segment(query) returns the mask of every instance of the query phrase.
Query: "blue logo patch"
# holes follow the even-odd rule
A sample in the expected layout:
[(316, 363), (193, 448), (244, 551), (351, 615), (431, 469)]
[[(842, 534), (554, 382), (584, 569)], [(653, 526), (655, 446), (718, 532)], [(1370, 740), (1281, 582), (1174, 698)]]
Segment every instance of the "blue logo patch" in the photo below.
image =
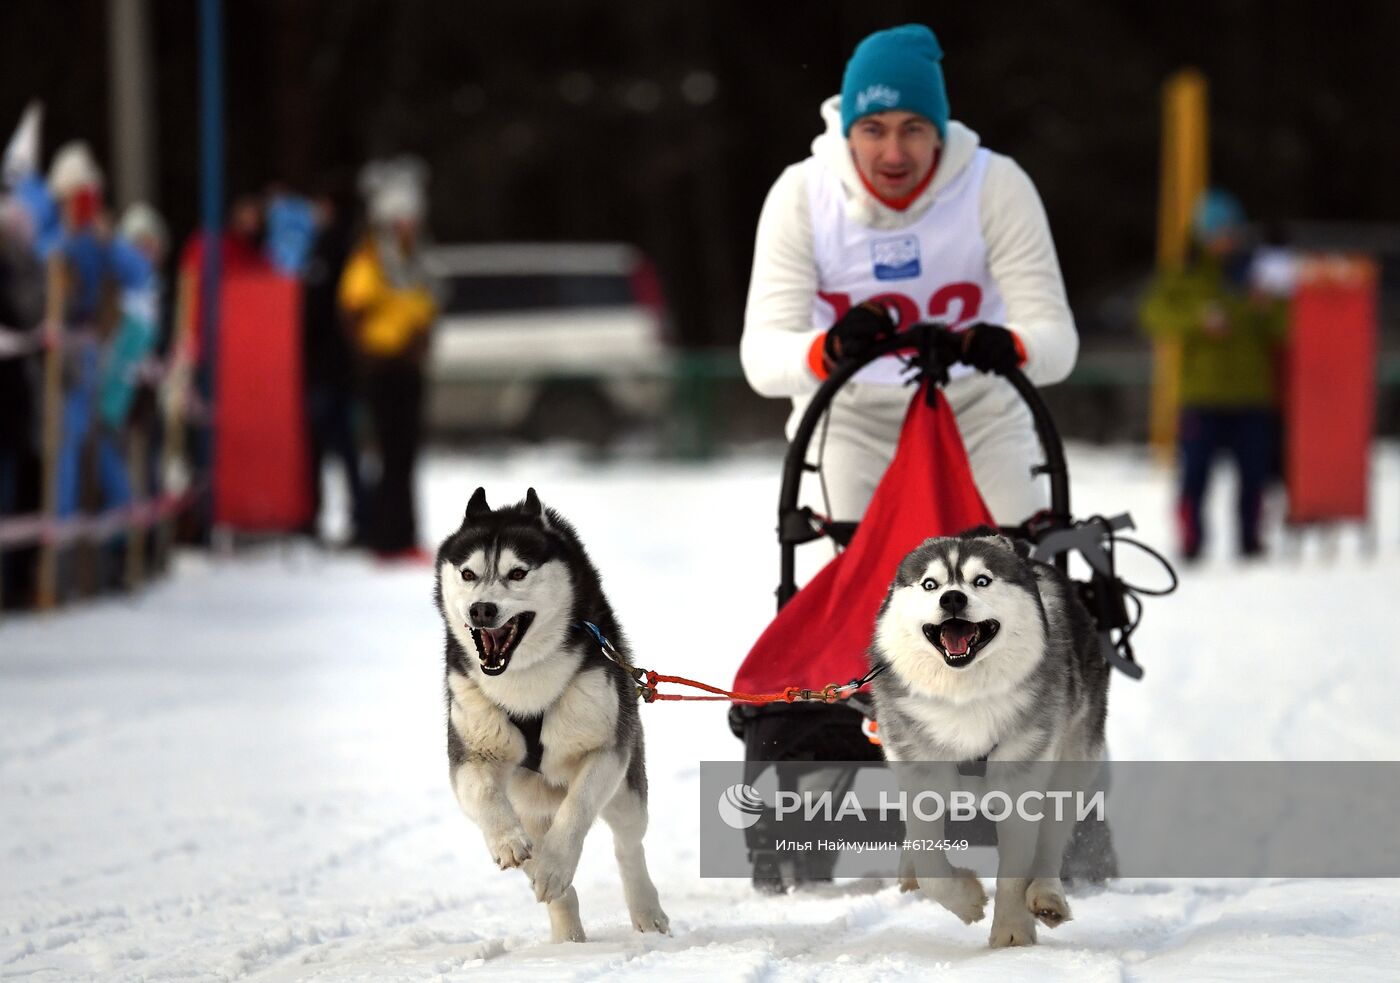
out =
[(921, 272), (919, 242), (916, 236), (910, 235), (874, 241), (871, 245), (874, 277), (879, 280), (898, 280), (918, 277)]

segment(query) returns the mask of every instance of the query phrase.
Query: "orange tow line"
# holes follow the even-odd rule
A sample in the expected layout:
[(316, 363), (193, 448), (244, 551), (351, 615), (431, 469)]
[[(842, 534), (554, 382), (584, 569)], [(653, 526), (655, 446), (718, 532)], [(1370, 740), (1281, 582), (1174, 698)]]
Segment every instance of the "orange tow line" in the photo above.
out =
[[(757, 694), (731, 691), (684, 677), (662, 674), (630, 665), (594, 624), (585, 621), (580, 624), (598, 641), (602, 654), (629, 674), (638, 684), (638, 696), (646, 703), (661, 701), (725, 701), (761, 705), (777, 703), (816, 702), (831, 704), (850, 698), (863, 686), (884, 671), (884, 665), (872, 670), (864, 676), (844, 684), (830, 683), (818, 690), (793, 686), (777, 692)], [(704, 695), (659, 693), (656, 688), (661, 682), (691, 687), (713, 695)]]

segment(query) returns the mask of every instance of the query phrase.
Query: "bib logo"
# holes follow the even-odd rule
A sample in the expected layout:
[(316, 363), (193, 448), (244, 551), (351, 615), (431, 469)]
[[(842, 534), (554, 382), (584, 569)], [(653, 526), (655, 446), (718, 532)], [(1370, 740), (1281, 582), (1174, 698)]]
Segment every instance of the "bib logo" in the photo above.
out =
[(858, 94), (856, 100), (857, 113), (866, 114), (872, 106), (879, 106), (889, 109), (898, 105), (900, 92), (882, 83), (869, 86)]
[(919, 242), (917, 236), (908, 235), (899, 237), (875, 240), (871, 245), (874, 277), (878, 280), (898, 280), (918, 277), (921, 272)]

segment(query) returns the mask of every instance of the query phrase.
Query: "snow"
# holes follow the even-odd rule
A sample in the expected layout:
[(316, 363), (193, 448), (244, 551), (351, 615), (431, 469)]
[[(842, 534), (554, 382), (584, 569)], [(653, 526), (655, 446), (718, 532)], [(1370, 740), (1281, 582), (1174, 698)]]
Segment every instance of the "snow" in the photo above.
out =
[[(672, 704), (643, 707), (652, 790), (648, 858), (673, 926), (669, 938), (632, 932), (605, 830), (591, 837), (576, 879), (589, 943), (549, 945), (546, 918), (519, 872), (497, 872), (476, 829), (458, 812), (446, 780), (439, 629), (428, 567), (386, 569), (354, 556), (277, 546), (220, 558), (183, 555), (174, 576), (133, 598), (104, 600), (49, 617), (8, 618), (0, 627), (0, 980), (356, 980), (657, 978), (692, 980), (1076, 979), (1081, 980), (1396, 978), (1400, 889), (1393, 880), (1125, 881), (1071, 899), (1076, 917), (1033, 949), (989, 951), (986, 922), (973, 927), (886, 882), (855, 880), (779, 898), (756, 895), (745, 881), (698, 878), (698, 761), (739, 756), (719, 704)], [(1187, 573), (1179, 595), (1151, 603), (1137, 646), (1146, 680), (1114, 679), (1109, 727), (1115, 759), (1391, 759), (1400, 754), (1394, 586), (1400, 579), (1400, 448), (1376, 455), (1380, 552), (1367, 558), (1349, 533), (1329, 552), (1306, 542), (1298, 559), (1241, 567), (1222, 555)], [(583, 462), (558, 449), (491, 457), (434, 457), (424, 468), (426, 535), (432, 542), (454, 529), (470, 490), (484, 483), (494, 503), (520, 496), (529, 484), (578, 524), (643, 665), (724, 684), (770, 614), (778, 564), (771, 534), (778, 479), (777, 457), (760, 453), (702, 466)], [(1132, 511), (1146, 540), (1167, 545), (1171, 477), (1135, 449), (1070, 448), (1077, 513)], [(1224, 521), (1229, 504), (1222, 484), (1213, 505)]]

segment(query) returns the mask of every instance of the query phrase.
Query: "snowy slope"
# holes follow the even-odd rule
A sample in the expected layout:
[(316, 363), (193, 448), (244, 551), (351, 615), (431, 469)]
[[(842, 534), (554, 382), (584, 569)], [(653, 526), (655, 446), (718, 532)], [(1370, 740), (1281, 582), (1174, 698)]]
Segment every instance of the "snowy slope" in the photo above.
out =
[[(669, 938), (631, 932), (605, 832), (591, 838), (577, 878), (589, 943), (554, 947), (522, 875), (495, 871), (478, 833), (459, 813), (447, 787), (440, 688), (440, 635), (426, 568), (385, 571), (363, 560), (290, 548), (224, 559), (184, 558), (177, 576), (135, 599), (105, 601), (49, 619), (11, 619), (0, 627), (0, 980), (344, 980), (657, 978), (680, 980), (1119, 979), (1396, 979), (1400, 886), (1390, 881), (1132, 881), (1072, 899), (1076, 918), (1031, 950), (987, 951), (987, 923), (967, 928), (934, 905), (879, 882), (856, 881), (777, 899), (755, 895), (746, 883), (697, 877), (698, 760), (738, 756), (717, 705), (644, 707), (653, 805), (648, 857), (674, 928)], [(1177, 597), (1154, 604), (1138, 644), (1146, 681), (1114, 680), (1109, 739), (1116, 759), (1393, 758), (1399, 756), (1400, 624), (1393, 598), (1400, 573), (1400, 453), (1378, 458), (1382, 553), (1368, 562), (1345, 540), (1337, 555), (1242, 569), (1221, 558), (1192, 573)], [(724, 683), (770, 614), (777, 562), (771, 534), (779, 468), (770, 456), (701, 467), (641, 465), (584, 466), (557, 452), (434, 461), (427, 467), (427, 534), (435, 539), (454, 529), (468, 494), (480, 482), (502, 501), (533, 485), (579, 525), (644, 665)], [(1165, 545), (1169, 479), (1136, 452), (1072, 449), (1076, 512), (1133, 510), (1147, 538)]]

